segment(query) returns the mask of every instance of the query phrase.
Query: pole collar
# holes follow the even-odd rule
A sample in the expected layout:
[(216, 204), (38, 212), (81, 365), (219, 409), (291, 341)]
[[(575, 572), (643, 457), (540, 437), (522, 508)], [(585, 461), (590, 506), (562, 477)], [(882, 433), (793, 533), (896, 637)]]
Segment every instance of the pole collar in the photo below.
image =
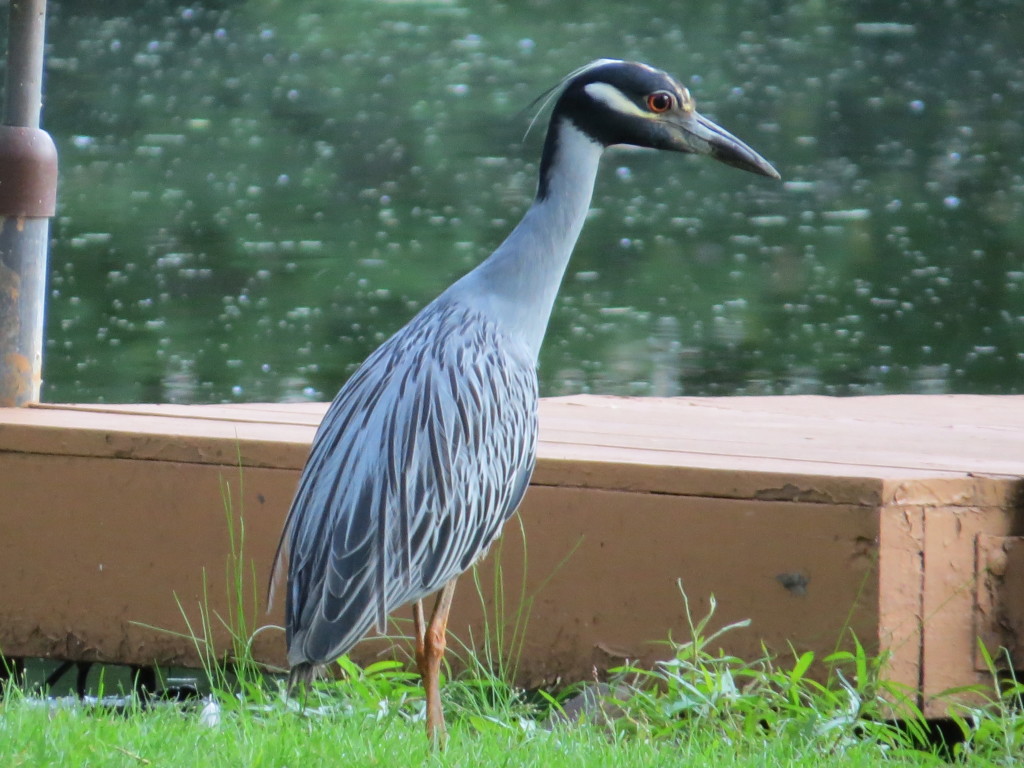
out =
[(49, 134), (40, 129), (0, 125), (0, 217), (48, 218), (55, 215), (58, 168), (56, 148)]

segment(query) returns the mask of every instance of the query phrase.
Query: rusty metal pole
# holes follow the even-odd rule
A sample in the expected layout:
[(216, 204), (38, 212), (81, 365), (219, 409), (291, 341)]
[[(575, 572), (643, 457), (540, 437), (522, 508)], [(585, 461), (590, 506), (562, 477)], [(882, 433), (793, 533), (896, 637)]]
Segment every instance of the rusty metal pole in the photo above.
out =
[(11, 0), (9, 9), (8, 50), (3, 123), (0, 127), (0, 406), (19, 406), (38, 401), (40, 392), (49, 219), (55, 212), (57, 177), (56, 149), (49, 135), (40, 128), (45, 16), (46, 0)]

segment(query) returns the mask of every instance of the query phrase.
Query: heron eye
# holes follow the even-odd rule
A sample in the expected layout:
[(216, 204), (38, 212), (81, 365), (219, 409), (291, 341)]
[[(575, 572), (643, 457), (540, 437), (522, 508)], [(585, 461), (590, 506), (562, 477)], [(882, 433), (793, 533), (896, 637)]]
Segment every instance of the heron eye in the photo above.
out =
[(656, 113), (664, 113), (673, 107), (674, 103), (674, 98), (670, 93), (663, 91), (659, 91), (648, 95), (646, 101), (647, 106), (650, 111)]

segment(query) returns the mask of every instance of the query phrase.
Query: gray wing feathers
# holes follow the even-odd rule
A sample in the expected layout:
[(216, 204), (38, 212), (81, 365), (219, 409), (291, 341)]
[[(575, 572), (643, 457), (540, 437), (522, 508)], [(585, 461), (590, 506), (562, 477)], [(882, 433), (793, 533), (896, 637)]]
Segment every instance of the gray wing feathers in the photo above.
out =
[(530, 479), (536, 452), (537, 388), (534, 364), (525, 351), (521, 354), (480, 315), (452, 306), (436, 306), (422, 313), (374, 353), (342, 388), (320, 426), (289, 514), (282, 542), (290, 560), (286, 612), (290, 663), (329, 661), (348, 650), (375, 623), (382, 630), (390, 610), (439, 589), (482, 555), (518, 505)]

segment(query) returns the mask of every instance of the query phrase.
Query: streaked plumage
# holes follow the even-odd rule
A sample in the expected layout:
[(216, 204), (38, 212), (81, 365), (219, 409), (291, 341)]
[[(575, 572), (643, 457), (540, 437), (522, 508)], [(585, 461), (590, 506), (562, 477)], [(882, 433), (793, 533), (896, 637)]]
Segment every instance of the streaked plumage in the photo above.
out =
[[(279, 553), (289, 559), (286, 611), (288, 654), (293, 680), (308, 680), (313, 668), (346, 652), (375, 624), (382, 629), (389, 611), (447, 586), (485, 552), (523, 496), (534, 465), (537, 439), (537, 358), (558, 288), (589, 207), (599, 160), (605, 148), (618, 143), (710, 155), (728, 164), (777, 179), (775, 169), (743, 143), (695, 112), (688, 90), (665, 73), (638, 63), (601, 59), (569, 75), (558, 93), (543, 150), (537, 196), (521, 222), (488, 259), (441, 294), (364, 362), (337, 395), (319, 428), (284, 529)], [(448, 586), (426, 633), (417, 603), (418, 661), (428, 689), (428, 733), (444, 730), (436, 679), (451, 590)]]
[(504, 520), (516, 508), (527, 486), (534, 462), (537, 412), (537, 381), (527, 350), (509, 343), (491, 320), (470, 308), (451, 301), (432, 305), (372, 354), (347, 383), (324, 417), (292, 508), (323, 510), (290, 530), (291, 576), (287, 596), (289, 663), (324, 662), (343, 654), (375, 624), (381, 630), (391, 609), (424, 597), (467, 569), (498, 533)]

